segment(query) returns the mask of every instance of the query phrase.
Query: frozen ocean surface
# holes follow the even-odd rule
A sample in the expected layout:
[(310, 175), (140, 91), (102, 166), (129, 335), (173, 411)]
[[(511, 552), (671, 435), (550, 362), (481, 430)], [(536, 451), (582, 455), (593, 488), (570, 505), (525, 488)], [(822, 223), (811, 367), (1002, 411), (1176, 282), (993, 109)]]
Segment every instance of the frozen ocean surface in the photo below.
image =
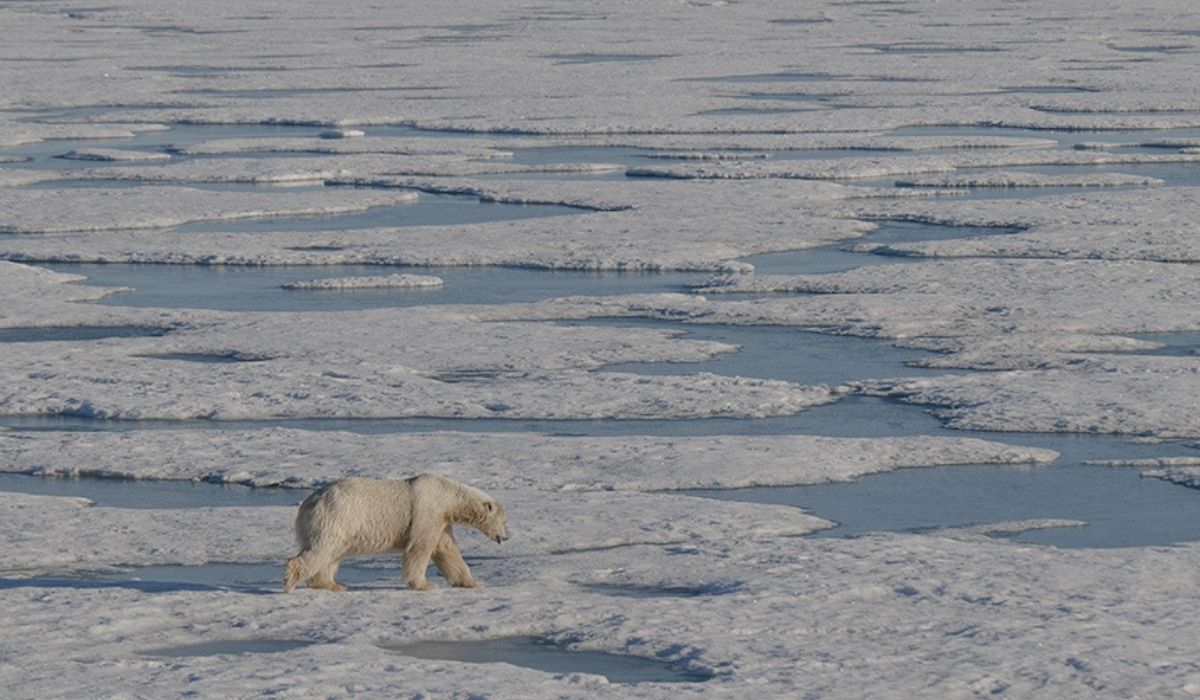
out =
[[(391, 8), (306, 2), (280, 8), (135, 0), (110, 7), (15, 2), (0, 7), (0, 198), (0, 351), (6, 380), (0, 394), (1, 601), (11, 635), (0, 635), (0, 696), (590, 697), (1174, 697), (1200, 694), (1194, 589), (1200, 558), (1200, 496), (1187, 472), (1200, 460), (1197, 202), (1200, 113), (1194, 94), (1197, 12), (1183, 0), (1118, 3), (870, 2), (521, 5), (507, 1)], [(506, 504), (514, 537), (501, 548), (463, 527), (458, 541), (483, 590), (405, 591), (395, 556), (348, 560), (339, 574), (352, 591), (278, 593), (297, 503), (312, 488), (343, 475), (394, 477), (437, 470), (485, 489)], [(440, 288), (285, 289), (298, 283), (403, 274), (438, 277)]]

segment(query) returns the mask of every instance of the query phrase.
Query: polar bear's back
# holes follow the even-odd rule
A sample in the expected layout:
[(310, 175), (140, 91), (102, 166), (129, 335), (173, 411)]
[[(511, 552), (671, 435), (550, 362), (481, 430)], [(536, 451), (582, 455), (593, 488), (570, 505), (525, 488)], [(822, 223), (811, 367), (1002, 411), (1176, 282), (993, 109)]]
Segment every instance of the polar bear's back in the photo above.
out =
[(351, 477), (339, 480), (312, 494), (301, 504), (295, 525), (297, 540), (302, 549), (312, 548), (323, 542), (334, 544), (348, 554), (377, 552), (402, 549), (407, 542), (412, 521), (414, 500), (414, 484), (424, 476), (406, 480), (380, 480)]

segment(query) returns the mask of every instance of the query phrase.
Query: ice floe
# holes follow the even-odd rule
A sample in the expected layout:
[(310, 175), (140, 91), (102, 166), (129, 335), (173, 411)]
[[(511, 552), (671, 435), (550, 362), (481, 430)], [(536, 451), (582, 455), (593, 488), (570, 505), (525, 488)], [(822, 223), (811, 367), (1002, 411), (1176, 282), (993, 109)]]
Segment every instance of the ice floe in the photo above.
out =
[(872, 438), (868, 439), (797, 436), (661, 438), (650, 437), (568, 438), (532, 434), (460, 433), (395, 434), (370, 436), (276, 428), (253, 431), (154, 431), (146, 433), (34, 433), (0, 436), (3, 470), (52, 476), (95, 475), (114, 478), (185, 479), (270, 486), (313, 487), (342, 476), (402, 478), (430, 469), (487, 489), (520, 487), (546, 491), (664, 490), (809, 484), (852, 480), (862, 475), (899, 468), (976, 463), (1045, 463), (1057, 456), (1053, 451), (954, 437)]
[(953, 427), (965, 429), (1137, 434), (1171, 438), (1200, 436), (1200, 418), (1188, 407), (1200, 385), (1194, 361), (1185, 358), (1116, 356), (1069, 369), (1018, 370), (972, 375), (968, 377), (941, 377), (934, 381), (918, 380), (873, 389), (909, 401), (936, 407), (935, 413)]
[(108, 149), (98, 148), (89, 148), (70, 151), (59, 157), (71, 160), (94, 161), (126, 161), (130, 162), (167, 160), (171, 158), (170, 154), (154, 151), (138, 151), (112, 148)]
[[(9, 664), (0, 673), (0, 684), (32, 694), (51, 694), (67, 685), (75, 692), (103, 694), (123, 687), (145, 693), (255, 694), (266, 689), (303, 695), (354, 693), (451, 695), (468, 690), (502, 698), (740, 695), (746, 692), (852, 697), (866, 688), (905, 688), (917, 693), (1053, 692), (1175, 695), (1197, 681), (1197, 670), (1181, 639), (1196, 622), (1195, 614), (1170, 603), (1186, 593), (1199, 555), (1197, 547), (1059, 551), (933, 536), (895, 535), (809, 542), (767, 534), (732, 541), (729, 534), (749, 531), (764, 517), (777, 532), (802, 531), (812, 523), (793, 509), (704, 506), (711, 525), (639, 546), (638, 524), (657, 533), (696, 514), (672, 508), (659, 520), (592, 520), (623, 505), (669, 504), (648, 496), (593, 495), (528, 505), (558, 530), (529, 530), (526, 544), (515, 525), (512, 541), (524, 554), (500, 556), (485, 542), (463, 542), (486, 589), (414, 595), (386, 579), (338, 596), (302, 590), (287, 596), (270, 594), (270, 588), (245, 590), (49, 578), (5, 578), (2, 592), (11, 629), (29, 631), (20, 648), (42, 657), (37, 665)], [(673, 662), (714, 675), (707, 683), (623, 685), (592, 674), (551, 674), (514, 666), (414, 659), (388, 650), (405, 642), (503, 639), (517, 635), (546, 639), (571, 649), (628, 654)], [(219, 513), (174, 524), (143, 544), (164, 550), (158, 555), (120, 545), (125, 535), (100, 537), (95, 529), (141, 523), (128, 512), (22, 500), (58, 517), (109, 557), (128, 552), (140, 560), (169, 559), (181, 539), (214, 542), (239, 522), (260, 539), (253, 549), (291, 551), (286, 535), (290, 509), (266, 509), (252, 522), (245, 513)], [(631, 599), (586, 589), (591, 582), (653, 589), (726, 583), (713, 596)], [(295, 640), (312, 644), (280, 653), (144, 655), (153, 650), (201, 644), (231, 651), (266, 640)], [(581, 525), (590, 533), (611, 529), (616, 548), (543, 554), (549, 545), (572, 540)], [(26, 525), (36, 543), (46, 515), (9, 519)], [(1152, 661), (1131, 660), (1130, 640), (1152, 657)], [(927, 674), (948, 656), (955, 660), (934, 678)], [(81, 658), (79, 639), (89, 640)]]
[(1009, 171), (996, 171), (986, 173), (943, 176), (929, 176), (899, 179), (895, 184), (899, 187), (976, 188), (982, 187), (997, 188), (1030, 187), (1117, 187), (1161, 185), (1164, 181), (1158, 178), (1116, 173), (1100, 173), (1061, 175), (1054, 175)]
[(166, 165), (126, 166), (105, 168), (99, 167), (73, 172), (71, 176), (80, 179), (163, 182), (251, 182), (255, 183), (296, 182), (321, 182), (327, 180), (360, 178), (366, 180), (378, 175), (468, 176), (494, 174), (537, 172), (601, 172), (624, 169), (619, 165), (581, 164), (518, 165), (495, 159), (473, 160), (455, 155), (414, 155), (383, 153), (353, 153), (268, 159), (219, 157), (186, 160)]
[(1025, 201), (1017, 212), (1009, 202), (941, 202), (934, 204), (926, 200), (909, 200), (902, 203), (874, 200), (866, 204), (875, 216), (904, 218), (952, 224), (999, 225), (1018, 226), (1027, 230), (1013, 234), (932, 241), (864, 246), (858, 250), (941, 257), (1078, 258), (1117, 260), (1147, 260), (1185, 262), (1200, 260), (1200, 249), (1196, 244), (1197, 222), (1189, 213), (1197, 204), (1197, 190), (1193, 187), (1162, 187), (1151, 190), (1046, 197)]
[(61, 179), (61, 175), (52, 171), (14, 168), (2, 168), (0, 172), (0, 188), (18, 187)]
[[(808, 248), (862, 235), (874, 226), (846, 218), (841, 200), (854, 194), (852, 189), (829, 183), (786, 181), (731, 183), (698, 183), (615, 181), (580, 183), (545, 181), (486, 182), (448, 178), (392, 178), (381, 184), (435, 192), (468, 194), (495, 202), (567, 204), (582, 210), (602, 210), (579, 217), (559, 217), (478, 224), (405, 227), (400, 237), (396, 228), (359, 229), (351, 235), (337, 229), (264, 235), (238, 234), (232, 221), (229, 234), (207, 233), (202, 236), (126, 232), (0, 240), (0, 257), (12, 260), (226, 264), (309, 264), (516, 265), (535, 267), (604, 270), (736, 270), (749, 268), (735, 258), (762, 252)], [(299, 206), (291, 210), (285, 203), (307, 202), (316, 214), (315, 202), (329, 202), (326, 212), (403, 202), (413, 194), (409, 189), (330, 189), (293, 193), (219, 192), (142, 186), (128, 190), (123, 199), (85, 190), (79, 207), (55, 215), (37, 204), (62, 193), (46, 189), (35, 198), (26, 192), (0, 191), (0, 202), (13, 201), (12, 223), (28, 230), (97, 229), (163, 225), (189, 219), (217, 219), (211, 200), (231, 209), (227, 216), (244, 216), (252, 209), (296, 214), (307, 211)], [(169, 209), (163, 195), (178, 192)], [(304, 246), (338, 247), (334, 250), (304, 250)], [(791, 224), (798, 217), (807, 223), (802, 228)], [(98, 215), (110, 209), (114, 220)], [(195, 214), (183, 209), (194, 202)], [(82, 206), (95, 199), (96, 208)]]
[[(452, 306), (370, 310), (346, 314), (222, 314), (215, 312), (164, 312), (78, 306), (70, 310), (79, 325), (106, 325), (120, 319), (154, 319), (147, 324), (180, 329), (158, 338), (114, 338), (85, 343), (12, 343), (0, 359), (18, 375), (0, 398), (0, 411), (11, 414), (66, 414), (105, 418), (227, 418), (328, 416), (355, 417), (649, 418), (664, 416), (756, 416), (785, 415), (836, 399), (830, 388), (705, 374), (655, 377), (582, 371), (607, 364), (634, 361), (697, 361), (734, 348), (726, 344), (682, 339), (670, 331), (647, 330), (634, 333), (602, 327), (574, 327), (537, 323), (491, 323)], [(65, 285), (75, 278), (8, 263), (17, 289), (48, 288), (58, 297), (18, 305), (5, 321), (11, 327), (63, 324), (48, 314), (76, 300), (100, 298), (113, 290)], [(491, 382), (442, 382), (439, 373), (482, 368), (498, 373)], [(270, 361), (225, 363), (168, 362), (161, 355), (250, 357)]]
[[(23, 190), (0, 187), (0, 231), (11, 233), (91, 232), (121, 229), (144, 229), (165, 228), (193, 221), (226, 220), (287, 215), (315, 215), (362, 210), (374, 206), (393, 205), (417, 200), (416, 193), (399, 191), (308, 191), (300, 193), (221, 192), (181, 187), (162, 186), (130, 188), (90, 188)], [(68, 199), (74, 204), (70, 207), (55, 206)]]
[(849, 157), (833, 159), (754, 161), (724, 161), (648, 166), (628, 169), (628, 174), (633, 176), (684, 179), (746, 179), (769, 178), (800, 179), (860, 179), (926, 173), (951, 172), (959, 169), (988, 167), (997, 168), (1052, 165), (1075, 166), (1191, 163), (1200, 162), (1200, 158), (1191, 154), (1106, 153), (1097, 151), (1025, 150), (989, 150), (985, 151), (957, 151), (936, 155), (898, 155), (884, 159), (876, 157)]
[(440, 137), (436, 138), (413, 135), (401, 138), (367, 136), (350, 139), (335, 139), (292, 137), (256, 138), (231, 138), (176, 144), (169, 147), (172, 152), (187, 156), (228, 156), (242, 154), (277, 154), (298, 153), (321, 154), (352, 154), (359, 153), (392, 154), (412, 156), (452, 156), (475, 159), (502, 159), (511, 157), (511, 153), (482, 146), (477, 139)]
[(379, 289), (405, 289), (439, 287), (445, 283), (439, 277), (427, 275), (394, 274), (385, 276), (363, 276), (317, 279), (290, 283), (282, 285), (284, 289), (309, 290)]

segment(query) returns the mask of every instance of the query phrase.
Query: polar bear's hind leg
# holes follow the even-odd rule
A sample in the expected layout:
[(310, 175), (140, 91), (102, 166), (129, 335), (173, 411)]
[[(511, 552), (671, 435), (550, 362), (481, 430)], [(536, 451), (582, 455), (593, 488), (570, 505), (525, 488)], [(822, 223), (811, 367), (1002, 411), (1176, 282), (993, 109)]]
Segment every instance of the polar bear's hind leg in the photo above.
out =
[(284, 592), (291, 592), (299, 582), (308, 580), (310, 587), (338, 591), (345, 590), (344, 586), (336, 583), (333, 578), (340, 562), (340, 557), (330, 557), (328, 553), (305, 549), (299, 554), (287, 560), (284, 571)]
[(345, 585), (337, 583), (334, 578), (340, 562), (335, 559), (316, 572), (309, 578), (309, 587), (339, 592), (347, 590)]

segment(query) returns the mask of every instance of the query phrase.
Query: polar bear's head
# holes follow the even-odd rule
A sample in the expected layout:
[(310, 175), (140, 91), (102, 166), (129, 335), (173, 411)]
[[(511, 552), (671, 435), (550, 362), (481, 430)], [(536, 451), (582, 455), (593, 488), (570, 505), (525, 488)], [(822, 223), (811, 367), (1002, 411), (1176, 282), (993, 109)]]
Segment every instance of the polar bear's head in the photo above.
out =
[(509, 539), (506, 525), (506, 515), (502, 506), (494, 499), (489, 498), (483, 502), (484, 517), (477, 527), (483, 534), (499, 543)]

